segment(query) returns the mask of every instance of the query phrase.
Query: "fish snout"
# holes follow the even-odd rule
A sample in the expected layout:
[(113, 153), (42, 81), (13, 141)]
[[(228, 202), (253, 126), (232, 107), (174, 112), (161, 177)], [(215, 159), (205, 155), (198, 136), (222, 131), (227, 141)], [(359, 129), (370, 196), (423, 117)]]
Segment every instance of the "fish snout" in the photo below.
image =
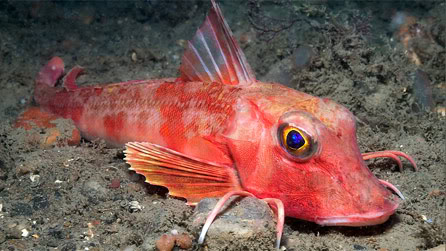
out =
[[(398, 197), (403, 195), (394, 186), (387, 182), (377, 179), (367, 168), (367, 172), (363, 174), (361, 178), (355, 177), (348, 182), (341, 185), (342, 189), (338, 190), (340, 194), (338, 202), (339, 203), (334, 212), (330, 213), (328, 217), (319, 217), (315, 220), (319, 225), (354, 226), (364, 226), (375, 225), (383, 223), (393, 214), (394, 214), (401, 201)], [(391, 190), (395, 192), (398, 196), (392, 193)]]

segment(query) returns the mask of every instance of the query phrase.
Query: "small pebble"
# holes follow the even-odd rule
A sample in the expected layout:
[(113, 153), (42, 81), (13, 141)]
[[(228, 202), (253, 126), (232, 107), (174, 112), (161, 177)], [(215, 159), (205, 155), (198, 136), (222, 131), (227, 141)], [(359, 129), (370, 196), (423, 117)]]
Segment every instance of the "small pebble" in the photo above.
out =
[(22, 237), (28, 237), (29, 235), (29, 231), (27, 229), (23, 229), (21, 230), (22, 234)]
[(137, 62), (138, 60), (138, 58), (136, 52), (132, 52), (131, 56), (131, 60), (134, 62)]
[(116, 178), (112, 180), (109, 186), (110, 188), (115, 189), (120, 188), (120, 179), (118, 178)]
[(183, 233), (177, 236), (176, 237), (176, 243), (180, 248), (184, 249), (188, 249), (192, 247), (192, 240), (189, 235)]
[[(236, 244), (239, 250), (251, 250), (252, 246), (272, 248), (276, 240), (275, 221), (273, 212), (267, 203), (256, 198), (250, 197), (234, 197), (224, 204), (226, 205), (222, 208), (222, 212), (211, 225), (205, 239), (205, 244), (209, 250), (224, 249), (230, 250)], [(213, 198), (207, 198), (200, 201), (195, 208), (194, 214), (191, 218), (192, 233), (200, 234), (204, 223), (210, 211), (214, 208), (217, 203), (217, 199)], [(231, 240), (229, 243), (227, 240)]]
[(175, 237), (174, 237), (171, 235), (163, 234), (156, 242), (156, 246), (157, 250), (162, 251), (171, 251), (173, 248), (175, 244)]
[(366, 250), (367, 248), (363, 246), (358, 244), (354, 244), (353, 246), (354, 250)]

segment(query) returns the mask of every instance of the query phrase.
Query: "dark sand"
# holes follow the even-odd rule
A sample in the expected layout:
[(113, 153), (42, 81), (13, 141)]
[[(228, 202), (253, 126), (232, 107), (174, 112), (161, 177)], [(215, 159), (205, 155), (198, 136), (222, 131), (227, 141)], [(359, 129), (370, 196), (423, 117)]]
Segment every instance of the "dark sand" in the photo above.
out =
[[(31, 103), (35, 75), (52, 56), (62, 56), (68, 69), (76, 65), (84, 66), (87, 72), (76, 81), (81, 85), (177, 76), (184, 41), (189, 39), (203, 20), (210, 4), (199, 1), (176, 2), (146, 1), (122, 3), (112, 1), (52, 3), (42, 2), (1, 1), (0, 6), (0, 205), (0, 250), (152, 250), (158, 237), (175, 229), (193, 236), (195, 249), (197, 232), (192, 226), (193, 209), (179, 199), (167, 197), (166, 190), (146, 184), (141, 177), (129, 171), (123, 160), (122, 149), (109, 149), (101, 142), (84, 142), (78, 146), (60, 146), (43, 149), (26, 138), (24, 130), (11, 128), (12, 121)], [(290, 13), (304, 17), (266, 42), (269, 34), (259, 35), (248, 19), (248, 10), (256, 6), (240, 2), (222, 3), (222, 10), (237, 39), (243, 39), (242, 46), (253, 69), (260, 80), (276, 81), (313, 95), (328, 97), (348, 107), (358, 118), (358, 139), (362, 152), (385, 150), (399, 150), (413, 156), (420, 170), (416, 173), (408, 162), (403, 160), (404, 169), (401, 173), (391, 159), (369, 160), (369, 166), (377, 177), (389, 181), (400, 189), (406, 199), (391, 218), (382, 225), (358, 228), (340, 227), (322, 227), (312, 223), (291, 219), (286, 220), (282, 244), (289, 250), (424, 250), (438, 246), (445, 241), (445, 116), (436, 111), (446, 106), (444, 38), (445, 34), (444, 1), (411, 1), (397, 5), (387, 1), (366, 4), (362, 1), (327, 5), (321, 0), (321, 5), (306, 5), (302, 2), (281, 5), (267, 11), (264, 4), (260, 4), (259, 14), (276, 15), (284, 19)], [(399, 9), (417, 17), (419, 22), (429, 27), (437, 24), (437, 43), (424, 39), (415, 48), (423, 63), (418, 67), (409, 60), (402, 44), (393, 38), (390, 28), (392, 14)], [(255, 238), (241, 241), (236, 235), (231, 238), (222, 238), (208, 250), (272, 250), (275, 238), (273, 232), (268, 245), (259, 245)], [(293, 51), (300, 45), (312, 46), (314, 53), (310, 65), (299, 68), (293, 65)], [(423, 70), (431, 80), (431, 87), (419, 88), (413, 85), (417, 68)], [(260, 27), (264, 18), (256, 17), (253, 21)], [(420, 102), (433, 110), (423, 113)], [(118, 182), (119, 188), (110, 187)], [(433, 91), (432, 99), (427, 93)], [(269, 29), (274, 27), (266, 22)]]

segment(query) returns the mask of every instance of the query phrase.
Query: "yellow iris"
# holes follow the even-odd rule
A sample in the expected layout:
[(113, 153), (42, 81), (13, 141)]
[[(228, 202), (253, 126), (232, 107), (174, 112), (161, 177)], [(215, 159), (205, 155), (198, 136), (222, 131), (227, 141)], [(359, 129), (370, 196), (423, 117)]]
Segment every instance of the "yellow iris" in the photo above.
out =
[(283, 144), (287, 149), (289, 152), (295, 155), (299, 155), (300, 153), (304, 152), (308, 149), (310, 145), (308, 137), (304, 132), (299, 129), (295, 127), (289, 126), (287, 126), (283, 129), (282, 134), (282, 140)]

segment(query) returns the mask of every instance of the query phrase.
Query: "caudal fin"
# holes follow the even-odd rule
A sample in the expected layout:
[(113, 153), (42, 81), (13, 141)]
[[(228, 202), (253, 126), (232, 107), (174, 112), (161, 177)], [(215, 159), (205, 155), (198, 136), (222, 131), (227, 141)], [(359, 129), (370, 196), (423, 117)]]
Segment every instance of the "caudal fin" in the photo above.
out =
[(37, 76), (35, 81), (36, 85), (43, 84), (48, 85), (46, 86), (54, 87), (59, 79), (60, 79), (64, 72), (64, 64), (63, 60), (59, 57), (56, 56), (51, 59), (44, 67), (42, 67)]
[(64, 63), (61, 58), (56, 56), (51, 59), (45, 66), (43, 66), (37, 75), (35, 81), (35, 86), (34, 99), (38, 105), (47, 103), (53, 96), (53, 95), (57, 90), (57, 88), (54, 88), (59, 79), (63, 76), (64, 70)]

